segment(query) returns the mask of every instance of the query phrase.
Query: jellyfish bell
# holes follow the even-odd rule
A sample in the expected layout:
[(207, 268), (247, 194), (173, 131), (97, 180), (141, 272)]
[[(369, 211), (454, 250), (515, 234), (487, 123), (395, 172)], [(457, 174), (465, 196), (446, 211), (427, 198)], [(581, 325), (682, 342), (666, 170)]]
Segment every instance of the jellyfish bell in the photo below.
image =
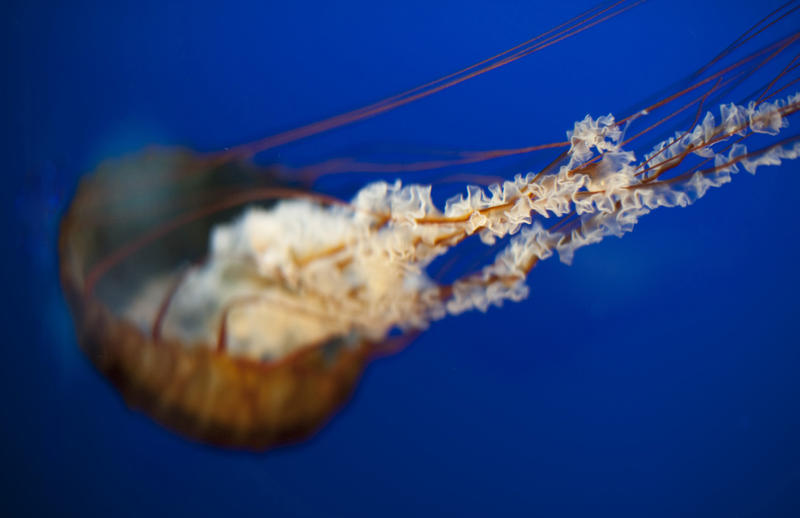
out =
[[(443, 317), (526, 298), (528, 273), (540, 262), (556, 255), (568, 263), (578, 248), (630, 232), (642, 216), (657, 208), (689, 205), (742, 169), (751, 172), (764, 165), (777, 165), (800, 154), (800, 137), (793, 135), (748, 149), (742, 141), (784, 133), (790, 116), (800, 109), (800, 94), (791, 94), (795, 58), (744, 103), (711, 106), (732, 85), (795, 48), (800, 37), (796, 32), (738, 59), (721, 54), (720, 63), (688, 82), (688, 86), (624, 118), (588, 116), (572, 125), (566, 141), (522, 148), (463, 153), (452, 160), (377, 164), (352, 160), (331, 160), (305, 169), (309, 178), (342, 170), (425, 171), (552, 148), (562, 152), (548, 167), (487, 186), (472, 185), (442, 205), (434, 202), (431, 185), (393, 181), (368, 181), (349, 201), (324, 195), (248, 160), (254, 153), (385, 112), (532, 52), (544, 43), (535, 39), (530, 44), (372, 105), (217, 154), (203, 155), (183, 149), (152, 149), (104, 163), (82, 182), (63, 221), (60, 238), (62, 282), (77, 323), (81, 344), (101, 371), (118, 386), (129, 403), (184, 434), (214, 444), (261, 449), (303, 438), (317, 430), (344, 402), (370, 358), (397, 332), (406, 337)], [(430, 265), (474, 236), (497, 255), (485, 265), (442, 284), (429, 273)], [(673, 117), (690, 114), (686, 124), (642, 152), (637, 140)], [(596, 9), (544, 41), (549, 43), (601, 20), (608, 10)]]
[[(97, 368), (115, 384), (129, 404), (184, 435), (213, 444), (260, 449), (302, 438), (314, 432), (347, 399), (372, 351), (368, 339), (353, 332), (319, 332), (324, 325), (312, 311), (294, 312), (285, 304), (293, 295), (274, 283), (263, 303), (252, 306), (258, 319), (241, 318), (236, 310), (228, 310), (226, 346), (206, 332), (220, 312), (206, 307), (199, 313), (174, 317), (165, 307), (177, 282), (194, 268), (188, 261), (203, 260), (209, 228), (238, 207), (212, 211), (211, 215), (198, 214), (154, 246), (144, 246), (94, 280), (97, 265), (110, 253), (186, 210), (186, 203), (199, 207), (234, 189), (237, 182), (247, 182), (250, 191), (257, 185), (262, 199), (290, 194), (268, 171), (243, 163), (211, 164), (194, 153), (183, 149), (153, 149), (104, 163), (81, 184), (60, 227), (61, 278), (64, 292), (73, 313), (80, 343)], [(215, 300), (204, 299), (191, 306), (221, 305), (238, 296), (232, 288)], [(122, 195), (132, 182), (148, 185), (142, 196)], [(179, 180), (188, 170), (198, 177), (212, 178), (209, 183)], [(250, 344), (254, 331), (244, 327), (257, 323), (259, 343)], [(226, 278), (248, 275), (245, 270), (225, 272)], [(181, 307), (183, 294), (179, 291), (174, 296)], [(161, 324), (158, 314), (166, 310), (166, 319)], [(269, 208), (271, 202), (267, 199), (259, 206)]]

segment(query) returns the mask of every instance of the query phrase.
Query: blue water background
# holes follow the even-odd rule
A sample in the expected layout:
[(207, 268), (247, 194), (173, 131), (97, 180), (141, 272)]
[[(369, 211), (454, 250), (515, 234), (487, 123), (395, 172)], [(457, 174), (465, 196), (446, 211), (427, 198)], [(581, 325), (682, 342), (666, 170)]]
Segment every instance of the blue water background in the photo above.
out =
[[(310, 442), (264, 454), (232, 453), (188, 442), (129, 409), (78, 350), (70, 317), (59, 290), (55, 246), (57, 220), (80, 176), (104, 159), (159, 142), (212, 151), (360, 106), (452, 71), (541, 32), (593, 5), (589, 2), (368, 1), (267, 3), (15, 1), (2, 4), (7, 133), (3, 198), (4, 359), (1, 373), (0, 505), (18, 515), (103, 516), (799, 516), (800, 506), (800, 299), (797, 199), (800, 188), (800, 163), (743, 174), (688, 209), (663, 209), (644, 218), (632, 234), (580, 250), (572, 267), (551, 259), (531, 272), (529, 300), (436, 323), (404, 352), (370, 364), (350, 404)], [(558, 140), (584, 114), (620, 113), (699, 67), (780, 1), (679, 1), (652, 1), (612, 21), (526, 59), (379, 118), (267, 153), (261, 159), (296, 164), (332, 156), (354, 144), (389, 141), (409, 147), (472, 149), (508, 148)], [(530, 165), (521, 160), (471, 170), (508, 175)]]

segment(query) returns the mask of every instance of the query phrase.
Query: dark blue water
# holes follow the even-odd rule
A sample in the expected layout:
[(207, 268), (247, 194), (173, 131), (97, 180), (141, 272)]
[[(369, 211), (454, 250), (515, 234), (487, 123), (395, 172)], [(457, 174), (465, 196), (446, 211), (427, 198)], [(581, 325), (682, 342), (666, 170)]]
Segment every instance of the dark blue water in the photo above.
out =
[[(663, 209), (644, 218), (633, 234), (581, 250), (570, 268), (551, 259), (530, 275), (531, 297), (526, 302), (438, 322), (404, 352), (371, 364), (350, 405), (311, 442), (261, 455), (226, 452), (187, 442), (128, 409), (80, 352), (58, 285), (55, 246), (57, 220), (80, 176), (103, 159), (153, 143), (187, 145), (200, 150), (219, 149), (351, 109), (460, 68), (547, 29), (589, 7), (592, 2), (315, 2), (305, 3), (42, 2), (31, 0), (2, 6), (10, 144), (5, 154), (3, 280), (5, 304), (0, 416), (1, 506), (17, 515), (113, 516), (412, 516), (420, 515), (631, 516), (798, 516), (800, 512), (800, 297), (797, 197), (800, 192), (800, 164), (761, 169), (755, 177), (744, 173), (688, 209)], [(534, 56), (377, 119), (265, 153), (262, 160), (298, 164), (332, 156), (351, 146), (395, 143), (401, 149), (492, 149), (561, 140), (576, 118), (626, 110), (694, 71), (780, 1), (655, 1)], [(506, 175), (552, 159), (548, 154), (471, 170)], [(773, 39), (797, 28), (795, 21), (767, 31)]]

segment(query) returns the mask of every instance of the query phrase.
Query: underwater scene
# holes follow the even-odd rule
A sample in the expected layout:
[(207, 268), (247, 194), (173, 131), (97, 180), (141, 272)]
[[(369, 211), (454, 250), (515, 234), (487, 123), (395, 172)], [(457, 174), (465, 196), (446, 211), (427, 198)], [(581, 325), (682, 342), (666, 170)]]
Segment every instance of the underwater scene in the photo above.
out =
[(9, 516), (608, 516), (800, 516), (800, 337), (800, 250), (795, 210), (800, 174), (800, 1), (680, 0), (437, 2), (58, 2), (13, 0), (3, 6), (8, 134), (4, 270), (7, 361), (3, 363), (2, 513)]

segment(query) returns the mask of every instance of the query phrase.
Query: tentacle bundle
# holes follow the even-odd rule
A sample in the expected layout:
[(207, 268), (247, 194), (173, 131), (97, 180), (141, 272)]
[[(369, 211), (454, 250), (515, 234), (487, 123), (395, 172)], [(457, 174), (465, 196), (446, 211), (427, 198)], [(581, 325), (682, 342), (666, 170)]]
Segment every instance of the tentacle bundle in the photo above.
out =
[[(308, 344), (349, 337), (374, 341), (383, 340), (392, 329), (424, 328), (432, 320), (474, 309), (483, 310), (508, 300), (519, 301), (527, 296), (526, 276), (536, 263), (558, 253), (562, 262), (570, 263), (577, 248), (631, 231), (641, 216), (658, 207), (687, 206), (703, 196), (709, 188), (723, 186), (740, 167), (753, 174), (760, 165), (776, 165), (800, 155), (800, 140), (796, 136), (752, 153), (739, 141), (751, 133), (777, 134), (789, 124), (786, 117), (800, 109), (799, 92), (780, 101), (720, 106), (719, 119), (709, 112), (698, 124), (661, 142), (641, 158), (624, 146), (624, 127), (610, 115), (578, 121), (567, 135), (571, 145), (564, 163), (555, 173), (518, 175), (513, 179), (484, 188), (472, 186), (439, 209), (431, 199), (431, 186), (380, 182), (369, 183), (346, 205), (325, 204), (309, 199), (284, 200), (268, 210), (252, 206), (234, 221), (213, 228), (207, 260), (186, 273), (163, 314), (163, 335), (190, 344), (224, 344), (232, 354), (265, 359), (280, 357)], [(435, 283), (425, 271), (432, 261), (476, 233), (485, 244), (513, 235), (491, 264), (446, 286)], [(150, 325), (165, 289), (163, 285), (146, 288), (128, 309), (128, 315), (143, 326)], [(691, 154), (705, 159), (700, 165), (676, 175), (674, 171)], [(559, 223), (546, 225), (552, 218), (562, 218)]]

